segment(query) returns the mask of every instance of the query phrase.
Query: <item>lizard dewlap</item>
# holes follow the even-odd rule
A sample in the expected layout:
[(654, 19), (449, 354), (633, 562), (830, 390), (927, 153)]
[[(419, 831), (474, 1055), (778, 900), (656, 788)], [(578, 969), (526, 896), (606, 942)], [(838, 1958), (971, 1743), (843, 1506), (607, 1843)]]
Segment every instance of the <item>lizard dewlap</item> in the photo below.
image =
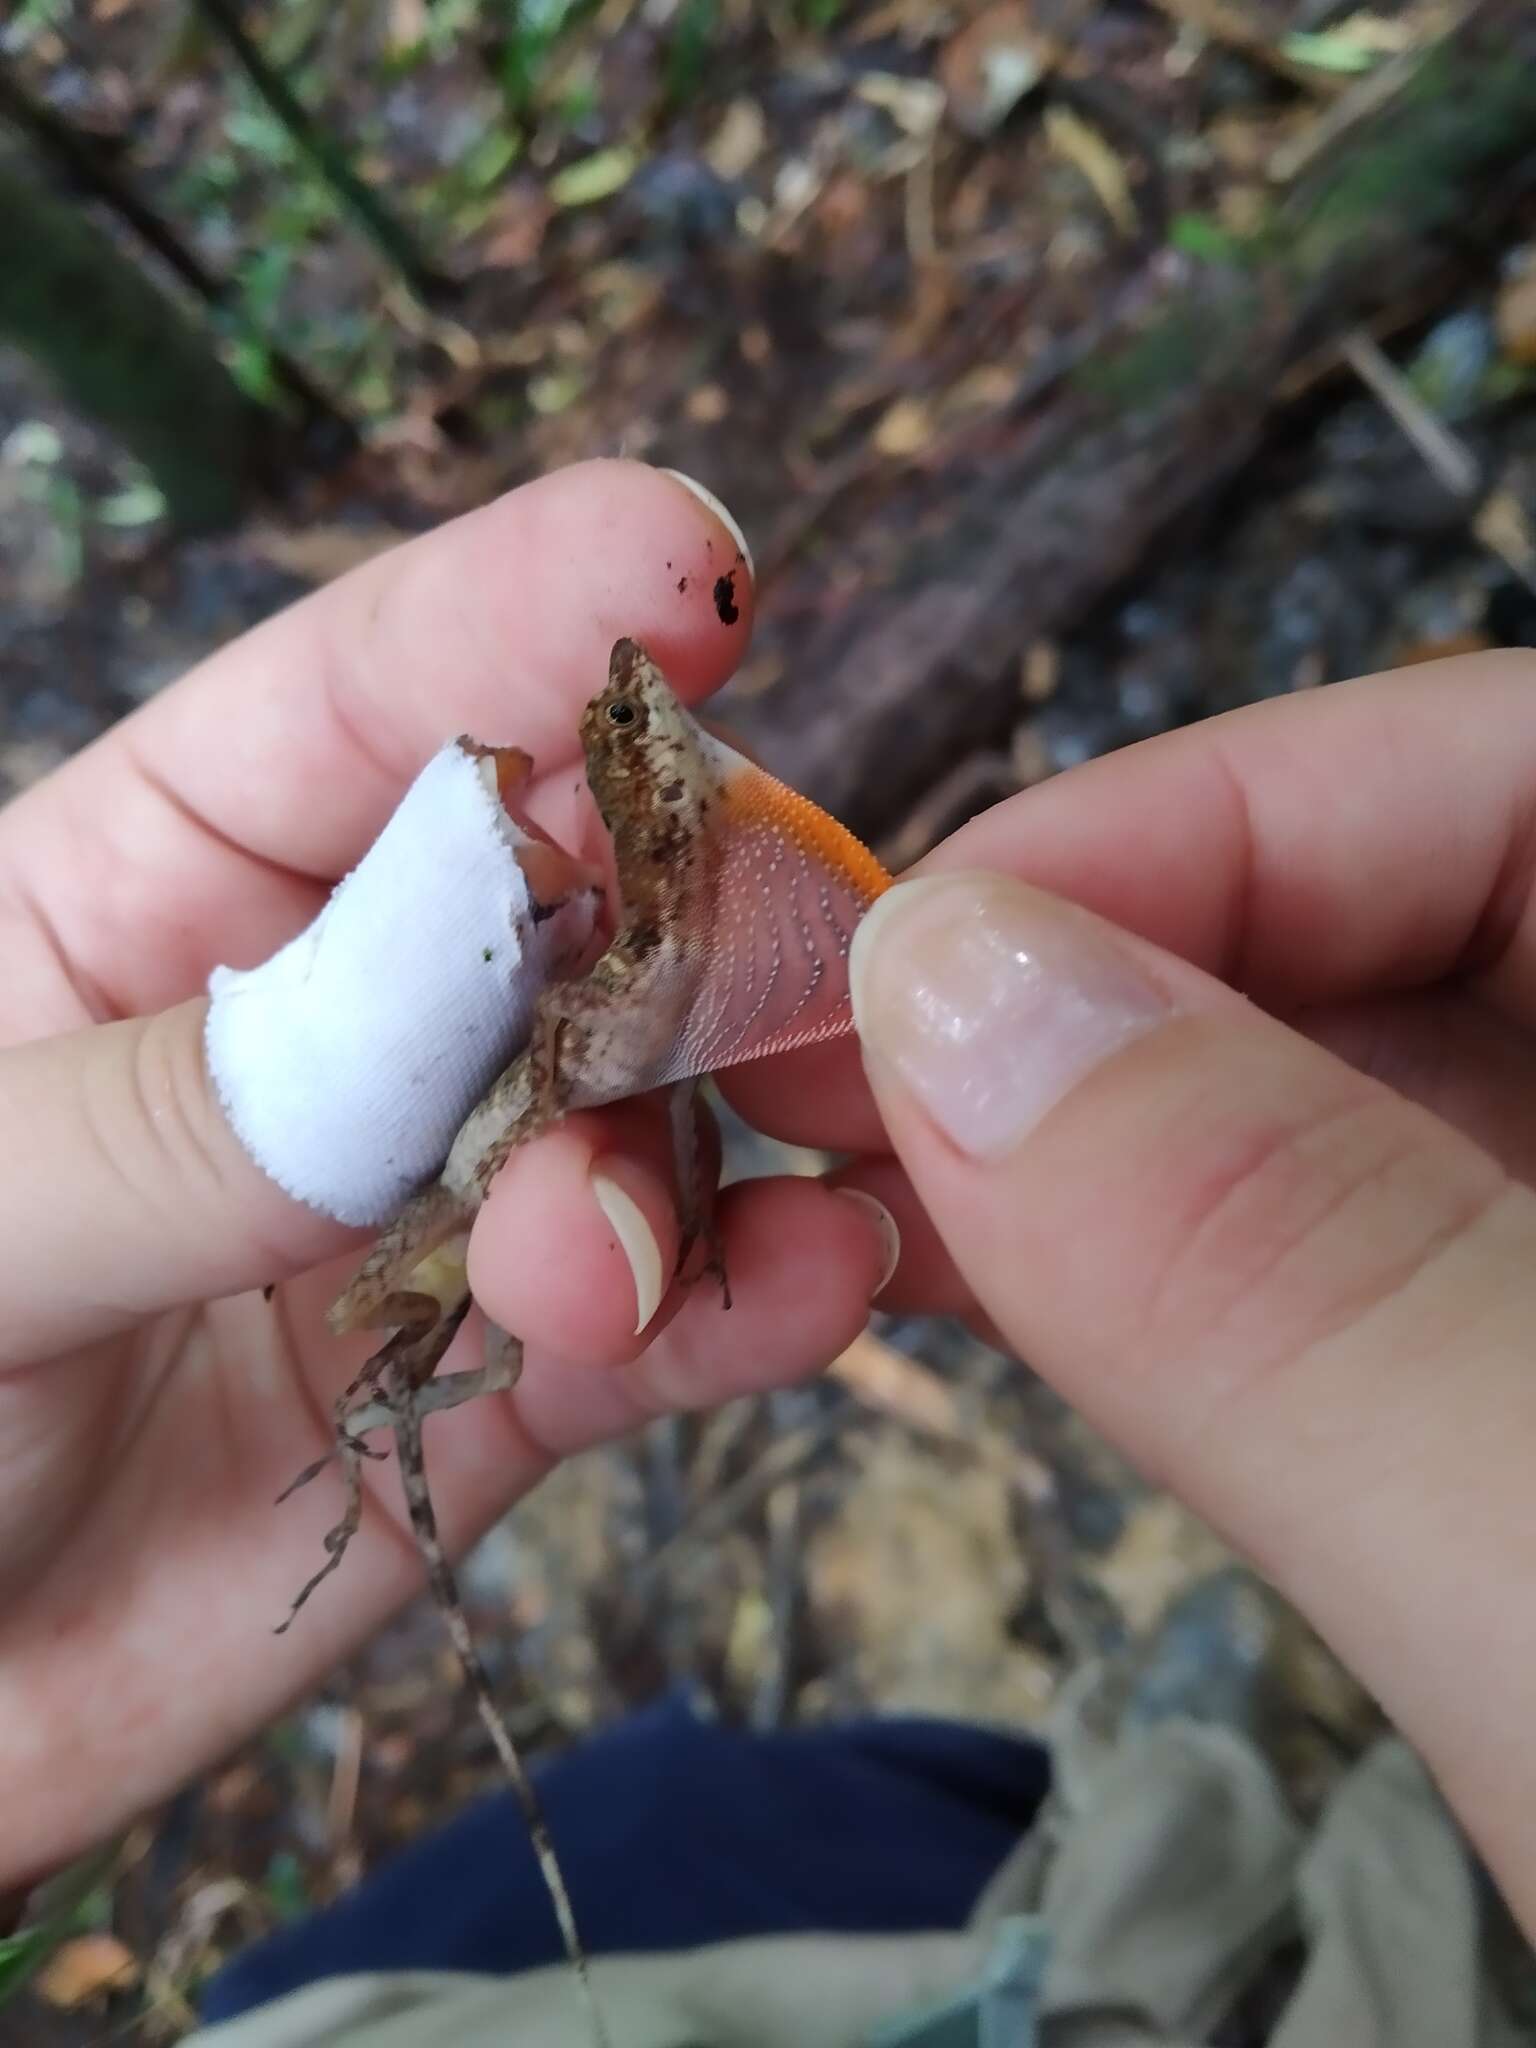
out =
[[(456, 740), (429, 761), (359, 866), (341, 882), (315, 921), (264, 964), (248, 971), (217, 967), (210, 978), (206, 1046), (210, 1072), (225, 1113), (250, 1156), (289, 1194), (346, 1224), (381, 1224), (440, 1166), (467, 1112), (526, 1041), (538, 992), (577, 961), (591, 940), (599, 898), (575, 864), (519, 827), (498, 796), (499, 757)], [(551, 875), (566, 885), (553, 896)]]

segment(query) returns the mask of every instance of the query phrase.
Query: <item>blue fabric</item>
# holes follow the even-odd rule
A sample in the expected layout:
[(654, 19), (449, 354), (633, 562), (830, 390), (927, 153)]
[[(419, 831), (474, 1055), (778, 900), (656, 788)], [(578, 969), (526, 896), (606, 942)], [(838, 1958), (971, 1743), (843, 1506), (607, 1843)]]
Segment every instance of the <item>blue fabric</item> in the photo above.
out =
[[(787, 1932), (900, 1932), (962, 1925), (983, 1885), (1031, 1821), (1049, 1783), (1047, 1753), (1036, 1745), (961, 1724), (907, 1716), (755, 1735), (705, 1720), (674, 1695), (544, 1765), (537, 1779), (586, 1944), (592, 1953), (675, 1950), (723, 1939)], [(280, 1930), (234, 1959), (211, 1982), (202, 2001), (206, 2021), (222, 2020), (324, 1976), (385, 1969), (450, 1969), (511, 1974), (559, 1959), (561, 1944), (526, 1830), (509, 1794), (483, 1799), (382, 1867), (328, 1909)]]

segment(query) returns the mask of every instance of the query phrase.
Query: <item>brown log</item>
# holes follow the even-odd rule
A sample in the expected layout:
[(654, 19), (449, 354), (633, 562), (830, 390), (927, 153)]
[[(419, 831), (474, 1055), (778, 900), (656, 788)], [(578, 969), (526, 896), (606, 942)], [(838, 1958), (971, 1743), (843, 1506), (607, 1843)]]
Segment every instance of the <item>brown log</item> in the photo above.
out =
[(880, 837), (963, 752), (1000, 743), (1019, 714), (1018, 655), (1035, 640), (1069, 629), (1123, 579), (1174, 520), (1231, 478), (1259, 442), (1300, 367), (1327, 359), (1350, 330), (1427, 302), (1487, 253), (1520, 200), (1536, 188), (1536, 11), (1524, 0), (1482, 0), (1388, 100), (1342, 131), (1257, 233), (1163, 283), (1172, 265), (1151, 264), (1126, 296), (1116, 329), (1067, 345), (1061, 373), (1037, 377), (1009, 410), (880, 491), (878, 518), (854, 488), (816, 528), (814, 553), (792, 561), (764, 587), (756, 642), (779, 676), (766, 690), (728, 692), (724, 713), (776, 769), (867, 836)]

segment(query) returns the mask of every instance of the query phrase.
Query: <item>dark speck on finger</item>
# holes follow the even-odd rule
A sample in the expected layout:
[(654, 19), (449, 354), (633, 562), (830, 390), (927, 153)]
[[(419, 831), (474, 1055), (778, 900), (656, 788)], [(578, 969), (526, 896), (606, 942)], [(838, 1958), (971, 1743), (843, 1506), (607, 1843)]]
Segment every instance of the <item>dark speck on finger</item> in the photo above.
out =
[(735, 569), (716, 579), (713, 589), (713, 600), (717, 615), (723, 625), (729, 626), (736, 623), (740, 615), (735, 599)]

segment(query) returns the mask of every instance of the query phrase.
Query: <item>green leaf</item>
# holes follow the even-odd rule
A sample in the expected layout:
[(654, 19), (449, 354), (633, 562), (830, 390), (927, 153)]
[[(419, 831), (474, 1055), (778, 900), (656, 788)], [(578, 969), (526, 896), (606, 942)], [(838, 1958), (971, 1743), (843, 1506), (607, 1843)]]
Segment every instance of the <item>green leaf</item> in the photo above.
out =
[(1333, 30), (1310, 33), (1296, 31), (1284, 37), (1280, 45), (1281, 53), (1290, 60), (1323, 71), (1339, 74), (1354, 74), (1370, 70), (1377, 61), (1377, 52), (1363, 43), (1345, 26)]
[(288, 1851), (279, 1851), (271, 1857), (267, 1870), (264, 1888), (267, 1898), (280, 1918), (285, 1921), (295, 1919), (309, 1910), (310, 1904), (302, 1867), (297, 1857)]
[(10, 2002), (56, 1949), (73, 1936), (107, 1924), (110, 1917), (110, 1895), (101, 1887), (115, 1866), (120, 1843), (115, 1842), (67, 1867), (46, 1885), (37, 1898), (38, 1917), (35, 1924), (0, 1940), (0, 2007)]
[(585, 378), (578, 370), (551, 370), (530, 380), (527, 392), (528, 400), (534, 411), (542, 416), (554, 416), (567, 409), (580, 395), (585, 386)]
[(62, 26), (71, 11), (71, 0), (23, 0), (11, 27), (19, 40), (24, 43), (41, 30)]
[(676, 105), (684, 104), (696, 95), (703, 82), (717, 28), (717, 0), (684, 0), (674, 17), (665, 64), (668, 97)]
[(573, 207), (595, 203), (611, 196), (627, 184), (637, 168), (637, 158), (631, 149), (616, 146), (602, 150), (574, 162), (551, 178), (548, 189), (551, 200), (560, 207)]
[(3, 447), (4, 460), (15, 463), (51, 467), (61, 460), (64, 452), (62, 438), (50, 423), (34, 419), (20, 422), (6, 438)]
[(235, 338), (228, 348), (226, 360), (234, 381), (247, 395), (263, 405), (278, 402), (281, 388), (276, 377), (270, 349), (262, 340), (246, 335)]
[(1183, 253), (1202, 261), (1227, 263), (1240, 261), (1244, 252), (1241, 239), (1211, 216), (1186, 212), (1175, 217), (1169, 224), (1168, 239), (1171, 245)]
[(463, 182), (472, 192), (483, 192), (496, 185), (516, 160), (521, 151), (521, 139), (513, 128), (494, 128), (479, 138), (466, 152), (460, 167)]
[(110, 526), (129, 529), (150, 524), (162, 518), (166, 512), (166, 501), (160, 490), (147, 478), (125, 488), (102, 500), (97, 507), (97, 515), (102, 522)]

